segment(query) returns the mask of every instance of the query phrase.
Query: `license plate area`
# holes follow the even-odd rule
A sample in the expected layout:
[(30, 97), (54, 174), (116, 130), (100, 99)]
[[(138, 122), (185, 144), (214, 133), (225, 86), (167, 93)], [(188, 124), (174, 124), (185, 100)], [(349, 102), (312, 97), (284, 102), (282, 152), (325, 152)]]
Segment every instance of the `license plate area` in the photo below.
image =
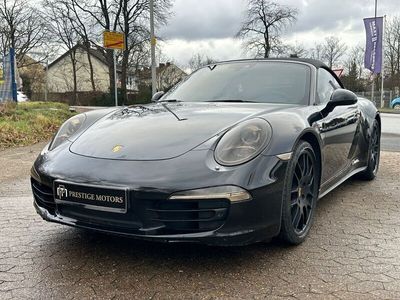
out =
[(85, 184), (78, 184), (66, 181), (56, 180), (54, 183), (54, 192), (56, 204), (81, 206), (87, 209), (119, 213), (127, 213), (128, 197), (128, 188), (112, 186), (95, 185)]

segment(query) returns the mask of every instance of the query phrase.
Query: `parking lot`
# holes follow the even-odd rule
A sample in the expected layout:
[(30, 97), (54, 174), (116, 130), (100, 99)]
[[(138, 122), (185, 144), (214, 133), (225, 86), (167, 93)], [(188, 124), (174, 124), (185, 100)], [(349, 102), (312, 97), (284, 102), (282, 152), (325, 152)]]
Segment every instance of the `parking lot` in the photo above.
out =
[(400, 298), (400, 191), (398, 183), (400, 164), (400, 153), (384, 152), (378, 179), (372, 182), (364, 182), (352, 179), (319, 202), (316, 220), (309, 239), (299, 247), (289, 247), (277, 241), (238, 248), (219, 248), (190, 244), (163, 244), (144, 242), (93, 233), (45, 222), (36, 214), (32, 205), (28, 176), (31, 163), (43, 144), (3, 151), (0, 156), (1, 179), (0, 198), (0, 299), (23, 298), (46, 299), (125, 299), (170, 299), (257, 298), (280, 299), (280, 297), (292, 299), (349, 299)]

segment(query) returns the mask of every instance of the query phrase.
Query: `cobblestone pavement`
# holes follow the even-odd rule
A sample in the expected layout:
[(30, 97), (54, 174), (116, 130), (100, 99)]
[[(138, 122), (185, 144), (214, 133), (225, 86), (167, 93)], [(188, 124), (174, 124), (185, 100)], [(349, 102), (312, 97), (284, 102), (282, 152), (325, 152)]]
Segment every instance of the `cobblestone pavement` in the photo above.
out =
[(382, 162), (379, 178), (372, 182), (364, 182), (352, 179), (319, 202), (315, 223), (308, 240), (300, 246), (288, 247), (276, 241), (270, 243), (234, 248), (223, 248), (186, 244), (161, 244), (138, 241), (88, 232), (42, 221), (34, 211), (27, 177), (22, 179), (16, 177), (28, 174), (30, 156), (34, 156), (41, 147), (37, 146), (30, 155), (29, 148), (24, 148), (18, 153), (27, 152), (23, 160), (7, 169), (10, 174), (3, 173), (6, 169), (5, 162), (19, 161), (17, 157), (11, 158), (13, 151), (0, 152), (1, 183), (0, 188), (0, 299), (23, 298), (46, 299), (90, 299), (212, 299), (216, 298), (271, 299), (400, 299), (400, 192), (399, 185), (400, 153), (382, 153)]

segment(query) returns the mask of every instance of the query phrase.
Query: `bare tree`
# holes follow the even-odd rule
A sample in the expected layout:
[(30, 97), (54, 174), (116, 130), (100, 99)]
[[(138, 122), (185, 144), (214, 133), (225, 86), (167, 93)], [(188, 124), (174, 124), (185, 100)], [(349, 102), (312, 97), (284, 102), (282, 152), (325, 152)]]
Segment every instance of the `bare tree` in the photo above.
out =
[(62, 3), (71, 10), (72, 14), (72, 18), (70, 18), (70, 22), (76, 33), (80, 38), (82, 44), (86, 51), (89, 68), (90, 79), (92, 88), (92, 91), (96, 91), (96, 83), (94, 77), (94, 71), (93, 67), (91, 49), (91, 45), (96, 43), (91, 38), (96, 34), (92, 31), (95, 26), (94, 24), (90, 24), (85, 16), (80, 13), (79, 8), (75, 5), (73, 0), (64, 0)]
[[(93, 24), (96, 24), (98, 31), (122, 31), (125, 35), (126, 48), (119, 57), (119, 62), (121, 70), (121, 86), (123, 98), (126, 98), (126, 76), (130, 65), (129, 60), (132, 57), (131, 52), (137, 53), (137, 49), (143, 49), (144, 45), (149, 43), (150, 36), (148, 27), (149, 21), (149, 0), (79, 0), (72, 0), (74, 4), (80, 11), (83, 16), (91, 19)], [(171, 5), (171, 0), (155, 0), (155, 17), (156, 25), (159, 26), (166, 23)], [(114, 90), (113, 54), (113, 50), (107, 49), (105, 54), (109, 70), (110, 89)]]
[(392, 20), (388, 21), (386, 26), (385, 43), (385, 58), (392, 78), (400, 74), (400, 17), (396, 15)]
[(357, 78), (361, 78), (364, 67), (364, 50), (362, 46), (358, 45), (352, 48), (349, 52), (349, 54), (345, 63), (345, 66), (348, 71), (352, 70), (355, 68), (357, 72)]
[(302, 57), (307, 57), (309, 52), (309, 51), (303, 44), (296, 42), (295, 44), (291, 45), (289, 45), (290, 54), (297, 55), (295, 56)]
[[(47, 13), (46, 17), (49, 21), (49, 31), (51, 34), (53, 40), (61, 44), (63, 48), (67, 50), (70, 60), (72, 69), (73, 89), (74, 103), (77, 103), (78, 99), (77, 93), (78, 87), (77, 75), (78, 67), (77, 50), (79, 49), (77, 46), (80, 40), (80, 35), (77, 33), (73, 24), (74, 14), (70, 7), (67, 3), (56, 0), (45, 0), (43, 5), (47, 8)], [(70, 78), (70, 73), (65, 75)]]
[(400, 16), (396, 16), (389, 20), (386, 25), (385, 44), (385, 58), (386, 66), (389, 72), (388, 73), (389, 77), (387, 81), (391, 89), (395, 89), (397, 94), (400, 84)]
[(143, 68), (148, 66), (151, 64), (150, 59), (150, 44), (147, 42), (143, 42), (145, 43), (138, 44), (135, 48), (134, 47), (130, 53), (129, 61), (129, 65), (128, 70), (132, 70), (136, 73), (138, 72), (136, 71), (143, 69)]
[(324, 46), (321, 44), (315, 44), (315, 45), (309, 52), (309, 57), (313, 59), (322, 61), (323, 59), (324, 50)]
[(0, 3), (0, 42), (2, 54), (4, 55), (8, 52), (10, 48), (14, 48), (16, 55), (16, 59), (19, 67), (22, 67), (26, 61), (22, 58), (33, 49), (43, 47), (46, 41), (46, 28), (45, 23), (37, 9), (30, 5), (29, 1), (23, 0), (2, 0)]
[(347, 47), (345, 44), (340, 41), (340, 39), (334, 36), (330, 36), (325, 38), (325, 41), (323, 45), (323, 53), (322, 57), (329, 67), (331, 68), (336, 64), (337, 64), (342, 57), (346, 53)]
[(309, 51), (303, 44), (296, 41), (295, 43), (289, 44), (281, 44), (276, 52), (279, 56), (284, 57), (288, 57), (292, 56), (297, 57), (308, 57), (309, 53)]
[(294, 22), (298, 13), (297, 9), (287, 6), (281, 5), (273, 1), (265, 0), (248, 0), (248, 8), (245, 19), (241, 27), (236, 36), (244, 41), (245, 48), (250, 51), (254, 52), (257, 57), (261, 56), (265, 58), (270, 57), (271, 53), (280, 42), (280, 36), (282, 32), (286, 27)]
[[(137, 0), (133, 1), (125, 0), (122, 3), (122, 10), (121, 14), (122, 16), (120, 24), (120, 30), (125, 33), (126, 41), (126, 49), (122, 52), (121, 71), (121, 91), (124, 99), (126, 99), (126, 83), (128, 70), (129, 60), (131, 57), (131, 53), (144, 48), (145, 44), (149, 44), (150, 33), (148, 27), (149, 19), (149, 0)], [(167, 20), (167, 14), (171, 5), (169, 0), (159, 0), (155, 2), (155, 11), (156, 20), (158, 25), (165, 25)]]
[[(122, 2), (128, 0), (112, 0), (109, 2), (106, 0), (72, 0), (74, 6), (81, 16), (84, 18), (90, 19), (92, 24), (96, 24), (98, 31), (117, 31), (119, 25), (121, 14), (122, 6)], [(109, 81), (110, 91), (114, 90), (115, 86), (114, 70), (113, 63), (113, 50), (109, 49), (105, 49), (105, 55), (109, 71)]]
[(188, 63), (188, 66), (192, 72), (202, 67), (216, 62), (216, 60), (208, 56), (199, 53), (195, 53), (190, 59)]

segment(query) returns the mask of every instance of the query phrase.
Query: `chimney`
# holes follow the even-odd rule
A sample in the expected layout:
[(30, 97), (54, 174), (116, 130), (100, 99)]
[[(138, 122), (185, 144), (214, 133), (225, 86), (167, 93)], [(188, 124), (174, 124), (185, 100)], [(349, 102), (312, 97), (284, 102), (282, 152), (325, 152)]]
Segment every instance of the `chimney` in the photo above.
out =
[(166, 65), (168, 67), (172, 64), (169, 62), (167, 62)]
[(161, 68), (165, 67), (165, 64), (164, 63), (160, 63), (159, 66), (159, 68)]

